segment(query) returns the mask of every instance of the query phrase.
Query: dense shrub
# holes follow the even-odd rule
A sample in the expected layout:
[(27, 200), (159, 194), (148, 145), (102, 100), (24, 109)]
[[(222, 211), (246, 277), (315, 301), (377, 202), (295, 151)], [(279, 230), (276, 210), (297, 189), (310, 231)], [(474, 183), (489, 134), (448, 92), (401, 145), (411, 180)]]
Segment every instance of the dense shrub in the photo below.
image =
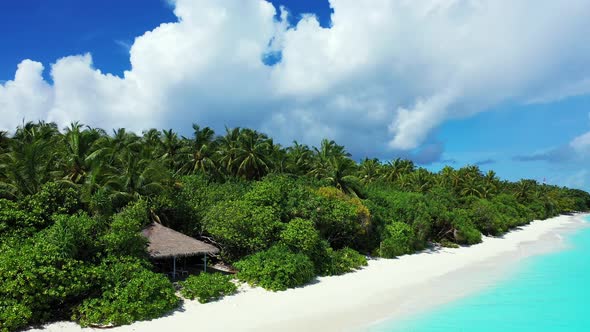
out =
[(314, 266), (310, 259), (304, 254), (291, 252), (286, 246), (276, 245), (265, 251), (259, 252), (245, 258), (236, 263), (235, 266), (239, 271), (237, 275), (238, 279), (252, 285), (259, 286), (272, 291), (279, 291), (303, 285), (311, 281), (314, 277)]
[(255, 205), (271, 207), (279, 214), (281, 221), (286, 222), (291, 218), (290, 214), (292, 209), (289, 198), (290, 193), (294, 186), (296, 186), (293, 180), (283, 175), (278, 175), (272, 174), (267, 176), (262, 180), (254, 183), (251, 188), (244, 196), (244, 200), (248, 201)]
[(204, 231), (203, 221), (211, 208), (222, 202), (241, 199), (248, 190), (250, 186), (247, 182), (235, 180), (222, 183), (212, 182), (202, 175), (184, 176), (174, 191), (170, 193), (171, 205), (159, 210), (163, 218), (167, 219), (174, 228), (192, 236), (196, 236), (201, 235)]
[(237, 286), (231, 281), (233, 277), (217, 273), (202, 273), (197, 276), (190, 276), (185, 281), (180, 282), (181, 288), (181, 295), (186, 298), (192, 300), (197, 298), (200, 303), (205, 303), (216, 300), (224, 296), (233, 294), (237, 292)]
[(135, 321), (157, 318), (177, 307), (181, 301), (175, 294), (175, 289), (165, 276), (146, 270), (141, 270), (133, 275), (128, 281), (107, 286), (100, 297), (87, 299), (77, 308), (73, 318), (83, 326), (96, 325), (104, 326), (129, 324)]
[(489, 235), (498, 235), (508, 231), (508, 226), (505, 221), (503, 215), (499, 213), (499, 212), (493, 203), (484, 199), (477, 199), (472, 203), (469, 211), (471, 219), (476, 227), (483, 233)]
[[(73, 257), (76, 251), (72, 243), (57, 245), (46, 238), (49, 229), (38, 234), (30, 241), (24, 241), (15, 245), (4, 245), (0, 254), (0, 298), (5, 309), (0, 317), (8, 321), (2, 323), (13, 327), (23, 324), (41, 323), (53, 319), (63, 318), (71, 304), (91, 290), (93, 286), (93, 278), (89, 265)], [(71, 239), (64, 238), (64, 242), (70, 242)]]
[(9, 232), (23, 231), (29, 233), (34, 231), (39, 225), (44, 224), (41, 218), (27, 210), (21, 209), (17, 203), (15, 202), (4, 199), (0, 199), (0, 236), (1, 236)]
[(281, 242), (288, 246), (292, 251), (303, 253), (310, 257), (318, 254), (318, 252), (321, 248), (321, 242), (322, 240), (319, 233), (315, 227), (312, 221), (299, 218), (295, 218), (288, 223), (280, 235)]
[(450, 217), (452, 221), (452, 225), (454, 229), (453, 236), (456, 243), (461, 244), (465, 244), (469, 245), (476, 244), (481, 242), (481, 233), (472, 223), (469, 218), (469, 213), (465, 210), (461, 209), (457, 209), (452, 211)]
[(334, 188), (330, 188), (322, 187), (311, 195), (307, 205), (310, 210), (305, 213), (305, 218), (313, 221), (320, 233), (322, 237), (328, 241), (333, 248), (341, 248), (347, 246), (351, 246), (361, 237), (365, 237), (370, 226), (370, 215), (368, 210), (358, 199), (354, 199), (346, 196)]
[(266, 249), (275, 242), (283, 226), (278, 217), (275, 210), (271, 207), (259, 206), (255, 205), (250, 202), (242, 200), (223, 202), (217, 205), (210, 210), (205, 219), (205, 228), (222, 246), (223, 252), (221, 254), (229, 260), (235, 260), (258, 251)]
[(42, 186), (40, 191), (33, 195), (25, 198), (21, 203), (22, 207), (28, 210), (42, 220), (44, 224), (39, 226), (48, 226), (52, 215), (57, 214), (72, 214), (83, 208), (80, 199), (80, 193), (78, 189), (54, 182), (49, 182)]
[(333, 250), (328, 248), (328, 254), (323, 267), (322, 275), (339, 275), (354, 271), (368, 264), (365, 256), (360, 254), (354, 250), (350, 248), (345, 248), (338, 250)]
[[(393, 220), (406, 223), (411, 226), (414, 233), (412, 247), (419, 249), (423, 248), (432, 236), (433, 215), (444, 213), (438, 203), (432, 197), (429, 199), (424, 195), (420, 193), (396, 191), (390, 188), (375, 185), (370, 187), (369, 194), (369, 198), (372, 202), (375, 210), (375, 217), (381, 220), (381, 223), (388, 224)], [(380, 231), (385, 232), (385, 228)]]
[(140, 257), (145, 255), (145, 251), (147, 240), (141, 234), (141, 229), (149, 223), (147, 205), (144, 200), (140, 200), (132, 203), (121, 212), (114, 216), (109, 229), (102, 238), (107, 255), (130, 256)]
[(24, 327), (28, 325), (33, 315), (31, 308), (16, 301), (11, 299), (0, 299), (0, 331), (4, 332), (7, 331), (12, 331)]
[(320, 274), (324, 274), (325, 267), (330, 258), (328, 250), (332, 250), (327, 241), (323, 240), (318, 231), (310, 220), (295, 218), (288, 223), (280, 235), (281, 243), (287, 245), (291, 251), (303, 253), (311, 259), (316, 269), (316, 273)]
[(385, 235), (380, 247), (379, 252), (382, 257), (388, 258), (392, 258), (406, 254), (412, 253), (414, 251), (413, 246), (415, 234), (412, 228), (407, 224), (400, 222), (395, 222), (386, 226)]

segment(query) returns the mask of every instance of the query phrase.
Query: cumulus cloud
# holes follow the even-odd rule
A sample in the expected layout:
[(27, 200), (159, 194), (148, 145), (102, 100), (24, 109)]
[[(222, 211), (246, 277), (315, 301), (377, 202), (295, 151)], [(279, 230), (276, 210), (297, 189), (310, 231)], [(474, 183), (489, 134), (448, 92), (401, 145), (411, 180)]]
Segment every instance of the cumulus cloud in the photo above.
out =
[[(553, 1), (465, 0), (378, 0), (367, 2), (355, 0), (330, 0), (333, 11), (331, 28), (321, 27), (314, 15), (305, 15), (295, 26), (287, 27), (285, 12), (280, 21), (275, 20), (275, 7), (263, 0), (174, 0), (173, 6), (178, 22), (164, 24), (136, 38), (129, 49), (131, 68), (120, 77), (102, 72), (93, 66), (91, 54), (67, 56), (51, 65), (52, 84), (43, 80), (41, 64), (26, 59), (19, 66), (14, 79), (0, 84), (0, 112), (3, 129), (12, 129), (23, 119), (56, 121), (61, 127), (76, 119), (90, 125), (108, 128), (127, 127), (138, 131), (150, 127), (187, 127), (187, 123), (196, 122), (219, 129), (225, 126), (249, 126), (266, 131), (285, 144), (293, 140), (316, 145), (322, 137), (328, 137), (346, 145), (357, 156), (370, 155), (387, 156), (403, 154), (431, 162), (442, 156), (442, 147), (432, 134), (445, 121), (469, 116), (503, 102), (541, 102), (587, 93), (590, 76), (590, 44), (586, 42), (586, 32), (590, 30), (590, 2), (583, 0)], [(269, 53), (280, 54), (278, 63), (270, 67), (262, 61)]]
[(28, 60), (24, 60), (18, 66), (14, 80), (10, 80), (0, 85), (0, 113), (2, 120), (0, 129), (13, 130), (18, 125), (25, 121), (41, 119), (46, 119), (48, 108), (53, 102), (53, 91), (51, 86), (42, 79), (41, 74), (44, 68), (41, 63)]

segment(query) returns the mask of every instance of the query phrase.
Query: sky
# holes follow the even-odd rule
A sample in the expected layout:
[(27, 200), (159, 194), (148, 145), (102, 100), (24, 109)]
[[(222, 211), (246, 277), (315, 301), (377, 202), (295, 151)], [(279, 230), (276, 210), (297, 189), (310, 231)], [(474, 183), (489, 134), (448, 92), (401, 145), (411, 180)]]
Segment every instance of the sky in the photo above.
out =
[(372, 1), (344, 0), (106, 0), (22, 0), (0, 2), (0, 130), (12, 131), (24, 121), (50, 120), (65, 128), (72, 120), (107, 129), (126, 127), (137, 132), (150, 128), (171, 128), (189, 136), (192, 122), (223, 132), (225, 126), (250, 127), (265, 132), (286, 146), (294, 140), (314, 146), (326, 137), (346, 146), (355, 158), (377, 157), (384, 161), (399, 157), (409, 158), (434, 172), (447, 164), (457, 168), (475, 164), (485, 171), (493, 168), (501, 177), (512, 180), (531, 178), (546, 183), (590, 189), (590, 45), (586, 37), (590, 31), (590, 0), (543, 1), (479, 0), (376, 0)]

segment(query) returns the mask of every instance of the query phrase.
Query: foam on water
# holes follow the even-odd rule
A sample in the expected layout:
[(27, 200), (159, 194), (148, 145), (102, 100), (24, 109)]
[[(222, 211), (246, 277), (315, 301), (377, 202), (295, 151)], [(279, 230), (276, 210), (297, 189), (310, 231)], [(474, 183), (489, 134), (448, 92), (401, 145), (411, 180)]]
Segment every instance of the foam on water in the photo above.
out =
[[(590, 228), (585, 228), (577, 232), (566, 236), (566, 240), (569, 244), (564, 250), (527, 258), (519, 262), (518, 269), (506, 279), (493, 286), (467, 297), (404, 321), (397, 320), (380, 324), (371, 328), (372, 332), (435, 332), (442, 331), (497, 332), (515, 331), (520, 332), (590, 331)], [(587, 216), (586, 222), (590, 221)]]

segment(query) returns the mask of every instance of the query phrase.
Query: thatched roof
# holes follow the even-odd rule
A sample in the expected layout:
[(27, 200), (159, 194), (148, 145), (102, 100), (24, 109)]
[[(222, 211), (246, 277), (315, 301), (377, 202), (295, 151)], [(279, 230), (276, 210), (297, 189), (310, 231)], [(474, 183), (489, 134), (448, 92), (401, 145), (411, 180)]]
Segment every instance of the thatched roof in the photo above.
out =
[(166, 227), (158, 223), (153, 223), (143, 230), (142, 233), (149, 241), (148, 250), (150, 257), (155, 258), (162, 258), (178, 256), (191, 256), (203, 254), (215, 254), (219, 253), (219, 249), (214, 246), (195, 239)]

